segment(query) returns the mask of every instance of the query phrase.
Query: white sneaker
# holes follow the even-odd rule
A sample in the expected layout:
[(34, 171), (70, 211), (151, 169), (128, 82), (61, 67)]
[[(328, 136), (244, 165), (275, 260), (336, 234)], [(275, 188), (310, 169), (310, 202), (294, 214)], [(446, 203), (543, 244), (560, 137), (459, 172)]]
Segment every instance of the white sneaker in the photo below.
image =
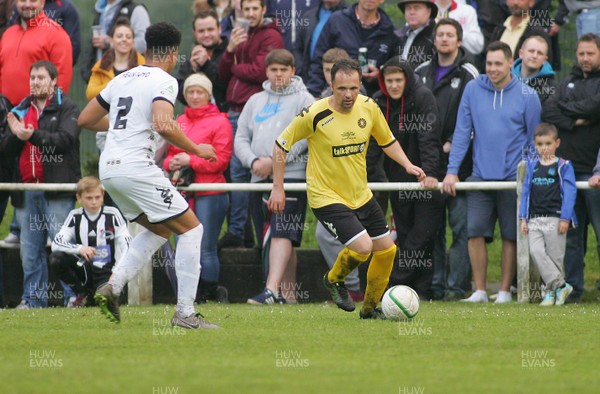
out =
[(504, 303), (508, 303), (512, 301), (512, 295), (510, 291), (506, 292), (507, 291), (499, 291), (497, 297), (495, 301), (496, 304)]
[(487, 293), (483, 290), (476, 290), (471, 296), (465, 299), (460, 300), (464, 302), (480, 303), (484, 303), (488, 302), (488, 298)]
[(19, 236), (13, 233), (9, 233), (4, 239), (3, 242), (11, 244), (19, 244), (20, 240)]
[(11, 249), (18, 249), (20, 246), (20, 241), (19, 236), (16, 235), (12, 233), (10, 233), (2, 240), (0, 240), (0, 245), (2, 248)]
[(30, 309), (30, 305), (28, 304), (26, 300), (22, 300), (20, 304), (16, 306), (15, 310), (21, 310)]

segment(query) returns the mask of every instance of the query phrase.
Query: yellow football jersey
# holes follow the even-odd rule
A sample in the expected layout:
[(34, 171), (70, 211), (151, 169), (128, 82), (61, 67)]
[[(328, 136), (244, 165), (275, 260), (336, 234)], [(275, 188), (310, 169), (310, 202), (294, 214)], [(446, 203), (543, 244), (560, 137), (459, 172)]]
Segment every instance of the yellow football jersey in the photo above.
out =
[(339, 203), (347, 206), (352, 209), (357, 209), (369, 201), (373, 192), (367, 187), (366, 156), (371, 134), (380, 146), (386, 147), (394, 143), (395, 139), (379, 107), (371, 98), (359, 95), (350, 113), (346, 114), (337, 112), (331, 108), (328, 101), (329, 97), (319, 100), (301, 112), (278, 137), (276, 143), (288, 153), (295, 143), (306, 138), (308, 143), (308, 161), (306, 169), (307, 193), (309, 205), (313, 208)]

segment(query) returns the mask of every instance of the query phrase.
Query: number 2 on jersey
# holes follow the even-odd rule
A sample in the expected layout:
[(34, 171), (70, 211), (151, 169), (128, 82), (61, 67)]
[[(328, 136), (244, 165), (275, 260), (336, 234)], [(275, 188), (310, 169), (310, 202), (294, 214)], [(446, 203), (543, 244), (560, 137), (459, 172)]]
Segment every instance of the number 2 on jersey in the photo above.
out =
[(117, 106), (119, 110), (117, 114), (113, 129), (117, 130), (126, 129), (127, 119), (122, 119), (127, 115), (131, 109), (132, 103), (132, 96), (126, 97), (120, 97)]

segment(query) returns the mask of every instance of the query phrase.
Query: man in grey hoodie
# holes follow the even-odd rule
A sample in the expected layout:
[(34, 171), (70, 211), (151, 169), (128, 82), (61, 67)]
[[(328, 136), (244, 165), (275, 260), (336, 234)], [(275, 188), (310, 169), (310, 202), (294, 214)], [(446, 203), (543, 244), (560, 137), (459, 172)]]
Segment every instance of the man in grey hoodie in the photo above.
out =
[[(269, 182), (272, 177), (273, 162), (271, 157), (276, 139), (281, 132), (303, 109), (313, 103), (314, 99), (307, 90), (301, 78), (295, 75), (295, 63), (293, 54), (286, 49), (274, 49), (264, 58), (268, 80), (263, 83), (263, 91), (252, 95), (241, 112), (234, 142), (235, 153), (244, 167), (249, 168), (252, 174), (251, 182)], [(306, 192), (288, 193), (288, 203), (284, 212), (276, 215), (267, 213), (266, 220), (262, 214), (262, 193), (256, 193), (252, 207), (252, 215), (257, 235), (263, 232), (263, 225), (268, 226), (268, 232), (264, 232), (267, 242), (263, 241), (263, 260), (268, 259), (268, 275), (265, 289), (253, 298), (248, 299), (248, 303), (257, 304), (266, 304), (294, 302), (296, 297), (295, 279), (296, 275), (296, 255), (293, 247), (300, 246), (306, 211)], [(307, 143), (304, 141), (296, 145), (286, 161), (286, 182), (305, 182), (306, 176), (305, 170), (307, 161)]]

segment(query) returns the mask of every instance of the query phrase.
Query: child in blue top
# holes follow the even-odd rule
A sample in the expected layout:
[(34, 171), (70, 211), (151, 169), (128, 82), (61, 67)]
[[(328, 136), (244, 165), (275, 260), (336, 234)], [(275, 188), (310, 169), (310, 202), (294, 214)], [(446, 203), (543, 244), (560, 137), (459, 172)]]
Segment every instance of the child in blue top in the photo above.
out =
[(567, 231), (571, 222), (576, 226), (576, 219), (574, 213), (574, 207), (577, 192), (573, 167), (569, 161), (556, 157), (555, 153), (560, 143), (556, 127), (547, 123), (541, 123), (534, 130), (534, 141), (538, 156), (532, 160), (528, 160), (522, 195), (522, 201), (519, 214), (521, 221), (521, 230), (524, 235), (528, 235), (530, 254), (535, 263), (546, 286), (546, 294), (540, 305), (544, 306), (557, 305), (563, 305), (568, 296), (573, 290), (572, 286), (565, 282), (564, 276), (563, 263), (565, 252)]

